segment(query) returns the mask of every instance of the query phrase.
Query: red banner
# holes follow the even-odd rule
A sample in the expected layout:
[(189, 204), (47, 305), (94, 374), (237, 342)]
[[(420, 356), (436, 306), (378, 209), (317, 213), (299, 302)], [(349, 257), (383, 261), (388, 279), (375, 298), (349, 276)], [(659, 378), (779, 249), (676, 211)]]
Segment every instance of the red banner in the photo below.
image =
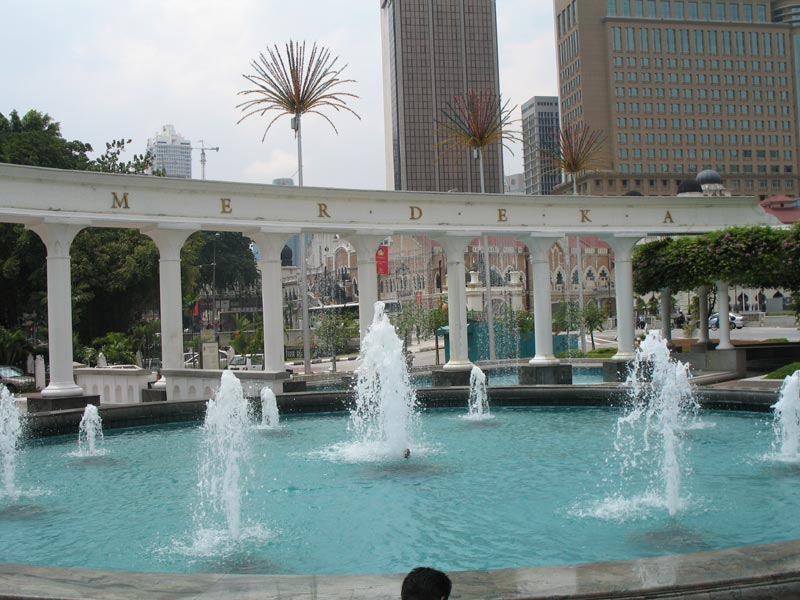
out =
[(381, 245), (376, 252), (376, 271), (378, 275), (389, 275), (389, 246)]

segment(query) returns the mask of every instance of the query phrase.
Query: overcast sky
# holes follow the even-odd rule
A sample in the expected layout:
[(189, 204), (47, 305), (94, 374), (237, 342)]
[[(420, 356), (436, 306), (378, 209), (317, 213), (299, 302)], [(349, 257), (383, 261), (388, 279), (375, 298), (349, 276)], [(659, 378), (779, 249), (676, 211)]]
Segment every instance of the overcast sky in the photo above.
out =
[[(251, 117), (238, 126), (237, 92), (250, 86), (241, 74), (250, 72), (250, 63), (266, 46), (292, 39), (325, 44), (348, 65), (345, 74), (358, 82), (350, 87), (360, 97), (349, 104), (361, 117), (360, 121), (348, 114), (334, 114), (338, 137), (322, 118), (311, 115), (303, 121), (304, 183), (311, 186), (371, 189), (385, 189), (383, 105), (379, 0), (120, 0), (3, 0), (4, 27), (0, 42), (0, 113), (38, 109), (61, 123), (64, 137), (91, 143), (97, 153), (113, 138), (133, 138), (132, 149), (138, 153), (163, 124), (170, 123), (195, 145), (220, 146), (220, 152), (207, 152), (207, 179), (267, 183), (296, 174), (296, 146), (287, 118), (277, 122), (262, 144), (266, 119)], [(517, 106), (535, 95), (557, 95), (552, 0), (497, 0), (501, 94)], [(522, 151), (515, 148), (516, 157), (506, 153), (505, 174), (522, 172)], [(200, 178), (199, 151), (193, 153), (193, 177)]]

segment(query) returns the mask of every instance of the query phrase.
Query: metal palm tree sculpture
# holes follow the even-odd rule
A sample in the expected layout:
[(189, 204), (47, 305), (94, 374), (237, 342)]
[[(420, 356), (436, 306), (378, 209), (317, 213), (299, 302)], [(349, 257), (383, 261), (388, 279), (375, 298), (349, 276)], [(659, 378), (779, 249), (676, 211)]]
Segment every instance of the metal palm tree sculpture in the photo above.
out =
[(519, 134), (508, 127), (512, 121), (511, 116), (515, 107), (509, 109), (510, 100), (503, 104), (499, 96), (488, 90), (470, 90), (466, 94), (455, 97), (452, 103), (447, 102), (446, 107), (442, 112), (443, 118), (437, 123), (445, 138), (437, 146), (446, 152), (458, 149), (471, 149), (477, 152), (479, 162), (481, 193), (485, 192), (483, 160), (483, 149), (492, 144), (498, 143), (511, 151), (507, 143), (521, 141)]
[(573, 182), (573, 193), (577, 195), (577, 175), (583, 172), (598, 168), (600, 164), (599, 156), (606, 140), (605, 134), (600, 130), (592, 129), (587, 126), (574, 123), (559, 129), (556, 149), (542, 149), (543, 158), (549, 161), (552, 166), (552, 170), (569, 174)]
[[(509, 101), (503, 104), (499, 96), (488, 90), (470, 90), (464, 95), (455, 97), (452, 103), (447, 102), (443, 114), (443, 119), (437, 123), (444, 136), (438, 147), (446, 152), (458, 149), (470, 149), (476, 152), (479, 160), (480, 188), (481, 193), (485, 193), (483, 149), (488, 146), (499, 143), (513, 153), (507, 143), (513, 141), (521, 141), (518, 133), (508, 128), (514, 108), (509, 109)], [(486, 296), (485, 302), (489, 332), (489, 353), (491, 361), (496, 358), (490, 270), (488, 248), (488, 237), (485, 233), (482, 237)]]
[(236, 106), (245, 113), (238, 123), (253, 115), (265, 116), (269, 113), (277, 112), (264, 130), (263, 141), (273, 124), (282, 116), (291, 115), (298, 146), (298, 185), (303, 186), (301, 116), (308, 113), (320, 115), (338, 132), (332, 120), (322, 110), (328, 108), (337, 112), (346, 111), (360, 119), (359, 115), (347, 106), (347, 98), (357, 98), (357, 95), (338, 89), (342, 85), (356, 82), (352, 80), (339, 78), (347, 65), (337, 67), (338, 58), (331, 55), (330, 50), (322, 46), (313, 45), (309, 54), (306, 53), (306, 43), (288, 41), (283, 55), (277, 45), (267, 49), (267, 54), (260, 53), (259, 58), (251, 63), (254, 74), (242, 74), (256, 88), (240, 91), (239, 95), (256, 96)]
[[(552, 149), (548, 148), (540, 151), (544, 159), (550, 163), (551, 171), (567, 173), (571, 176), (573, 185), (573, 194), (577, 196), (577, 175), (583, 172), (598, 168), (600, 164), (599, 157), (606, 139), (604, 132), (576, 123), (572, 123), (559, 129), (556, 148)], [(581, 248), (582, 242), (581, 237), (577, 236), (576, 241), (577, 279), (578, 287), (579, 309), (582, 316), (584, 309), (583, 266)], [(581, 317), (580, 337), (582, 350), (586, 351), (585, 328), (585, 321)], [(565, 247), (567, 251), (567, 270), (571, 272), (571, 256), (569, 240), (569, 236), (565, 236)]]
[[(236, 106), (246, 113), (237, 123), (253, 115), (263, 116), (276, 113), (265, 129), (262, 142), (272, 126), (281, 116), (293, 115), (292, 125), (297, 141), (298, 171), (298, 185), (303, 186), (301, 116), (308, 113), (320, 115), (338, 132), (333, 122), (322, 110), (331, 108), (337, 112), (346, 111), (360, 119), (359, 115), (347, 106), (347, 99), (358, 97), (354, 94), (338, 89), (343, 85), (354, 82), (355, 80), (339, 78), (347, 65), (337, 67), (338, 58), (332, 56), (327, 48), (313, 45), (310, 54), (306, 55), (306, 44), (290, 41), (285, 46), (285, 56), (276, 45), (267, 49), (267, 54), (260, 53), (259, 58), (251, 63), (254, 74), (242, 74), (256, 88), (240, 91), (238, 95), (255, 96)], [(304, 367), (307, 374), (311, 369), (307, 282), (305, 234), (301, 234), (299, 260), (301, 268), (301, 279), (300, 283), (303, 320)]]

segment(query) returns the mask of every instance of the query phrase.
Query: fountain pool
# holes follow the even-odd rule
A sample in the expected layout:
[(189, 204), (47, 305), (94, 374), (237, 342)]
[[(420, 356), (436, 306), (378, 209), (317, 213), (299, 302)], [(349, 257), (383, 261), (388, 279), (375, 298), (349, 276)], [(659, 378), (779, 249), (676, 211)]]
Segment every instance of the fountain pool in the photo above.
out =
[(659, 487), (645, 474), (620, 476), (619, 464), (612, 458), (618, 410), (609, 408), (494, 408), (492, 421), (463, 420), (466, 409), (425, 411), (411, 434), (411, 458), (357, 459), (341, 449), (350, 438), (347, 417), (335, 414), (283, 417), (279, 429), (248, 428), (249, 460), (241, 470), (241, 521), (239, 534), (234, 540), (221, 528), (204, 548), (193, 544), (197, 527), (191, 509), (198, 497), (198, 462), (203, 444), (203, 428), (193, 424), (106, 431), (103, 457), (74, 456), (74, 436), (26, 441), (17, 457), (16, 498), (0, 497), (0, 562), (138, 571), (329, 574), (400, 572), (424, 562), (449, 571), (587, 562), (716, 549), (799, 538), (800, 464), (774, 460), (772, 421), (767, 413), (705, 412), (682, 429), (687, 470), (676, 515), (671, 516)]

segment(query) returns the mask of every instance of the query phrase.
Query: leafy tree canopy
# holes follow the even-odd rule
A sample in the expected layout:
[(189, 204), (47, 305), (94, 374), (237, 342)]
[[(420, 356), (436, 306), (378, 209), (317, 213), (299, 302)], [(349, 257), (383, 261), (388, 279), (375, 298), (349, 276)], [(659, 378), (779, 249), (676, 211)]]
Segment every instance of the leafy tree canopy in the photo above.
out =
[(635, 249), (633, 263), (635, 292), (642, 294), (668, 287), (673, 291), (688, 291), (720, 280), (752, 287), (769, 287), (800, 290), (800, 223), (789, 230), (773, 228), (764, 226), (732, 228), (692, 237), (668, 238), (639, 246)]
[(0, 112), (0, 162), (24, 165), (83, 170), (87, 168), (91, 162), (87, 155), (92, 149), (91, 145), (76, 140), (68, 141), (62, 137), (59, 123), (53, 120), (49, 114), (30, 109), (22, 118), (14, 109), (7, 118)]

